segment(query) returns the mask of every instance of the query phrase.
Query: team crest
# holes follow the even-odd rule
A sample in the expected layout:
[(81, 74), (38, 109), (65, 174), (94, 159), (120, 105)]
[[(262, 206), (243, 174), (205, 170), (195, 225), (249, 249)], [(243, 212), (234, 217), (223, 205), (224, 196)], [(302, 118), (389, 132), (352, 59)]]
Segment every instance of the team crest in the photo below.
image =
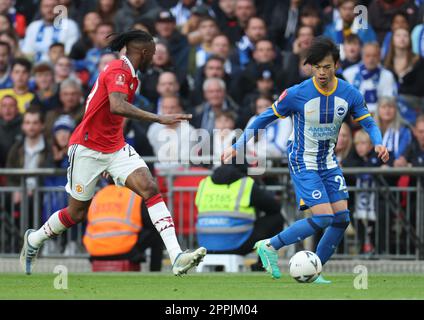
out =
[(115, 79), (115, 84), (118, 85), (123, 86), (125, 83), (125, 75), (123, 74), (118, 74)]
[(341, 105), (337, 106), (335, 111), (336, 115), (340, 118), (342, 118), (346, 115), (347, 109), (348, 108), (344, 105)]
[(130, 89), (133, 90), (134, 86), (134, 84), (132, 82), (130, 85)]
[(78, 194), (82, 194), (84, 191), (84, 189), (82, 185), (80, 184), (76, 184), (75, 186), (75, 190)]

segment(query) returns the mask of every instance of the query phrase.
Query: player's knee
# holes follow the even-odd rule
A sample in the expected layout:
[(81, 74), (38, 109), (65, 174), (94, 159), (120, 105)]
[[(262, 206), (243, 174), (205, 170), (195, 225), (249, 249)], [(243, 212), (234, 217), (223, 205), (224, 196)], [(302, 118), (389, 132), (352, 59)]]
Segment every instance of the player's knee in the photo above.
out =
[(332, 224), (333, 227), (341, 228), (345, 229), (349, 226), (350, 220), (349, 210), (344, 210), (336, 213), (335, 214)]
[(156, 182), (152, 179), (148, 179), (143, 186), (142, 195), (144, 199), (148, 199), (154, 196), (159, 193), (159, 190)]
[(72, 210), (68, 209), (69, 215), (70, 215), (72, 219), (76, 224), (81, 222), (85, 220), (87, 213), (87, 209), (85, 208), (77, 208)]
[(315, 229), (317, 230), (326, 228), (332, 224), (334, 218), (333, 215), (314, 215), (310, 218), (308, 218), (308, 221), (311, 226)]

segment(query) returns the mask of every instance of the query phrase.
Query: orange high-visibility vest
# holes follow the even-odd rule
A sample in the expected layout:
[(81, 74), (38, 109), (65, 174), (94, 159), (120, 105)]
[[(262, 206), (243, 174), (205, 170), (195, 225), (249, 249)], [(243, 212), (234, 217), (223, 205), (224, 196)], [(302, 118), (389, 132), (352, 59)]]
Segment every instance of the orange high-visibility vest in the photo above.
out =
[(83, 242), (88, 252), (92, 256), (103, 256), (124, 254), (129, 252), (135, 244), (139, 233), (142, 227), (141, 210), (141, 204), (142, 198), (127, 188), (113, 185), (109, 185), (98, 192), (94, 198), (88, 212), (86, 232), (83, 238)]

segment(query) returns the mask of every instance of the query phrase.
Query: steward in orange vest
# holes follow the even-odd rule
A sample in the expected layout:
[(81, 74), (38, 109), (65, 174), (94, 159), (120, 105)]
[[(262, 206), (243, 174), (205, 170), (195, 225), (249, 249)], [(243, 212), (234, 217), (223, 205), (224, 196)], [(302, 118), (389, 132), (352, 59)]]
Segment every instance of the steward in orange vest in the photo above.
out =
[(86, 232), (83, 238), (83, 242), (89, 254), (91, 260), (129, 260), (132, 262), (140, 262), (145, 258), (144, 252), (148, 247), (152, 247), (151, 267), (151, 271), (160, 271), (162, 259), (163, 242), (152, 224), (142, 198), (127, 188), (114, 185), (108, 185), (97, 193), (93, 199), (88, 212)]

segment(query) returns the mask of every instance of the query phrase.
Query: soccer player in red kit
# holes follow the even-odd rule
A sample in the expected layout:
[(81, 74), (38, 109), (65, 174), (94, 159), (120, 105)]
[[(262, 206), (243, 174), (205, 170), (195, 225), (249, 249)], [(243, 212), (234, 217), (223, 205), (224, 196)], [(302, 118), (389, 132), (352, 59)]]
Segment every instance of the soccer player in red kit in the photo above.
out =
[(84, 117), (70, 139), (68, 154), (70, 163), (67, 174), (68, 182), (65, 188), (69, 194), (69, 205), (51, 215), (47, 222), (38, 230), (28, 229), (25, 234), (20, 259), (23, 269), (27, 274), (31, 274), (38, 252), (43, 242), (60, 234), (67, 229), (84, 220), (95, 192), (96, 183), (103, 172), (108, 172), (117, 185), (124, 185), (142, 197), (148, 209), (150, 218), (163, 239), (173, 265), (172, 270), (175, 275), (182, 275), (200, 262), (206, 253), (206, 249), (202, 247), (190, 252), (182, 252), (176, 236), (172, 217), (145, 162), (130, 145), (126, 144), (123, 133), (124, 117), (167, 124), (171, 124), (190, 119), (192, 115), (180, 114), (158, 115), (144, 111), (131, 104), (139, 83), (136, 74), (137, 68), (144, 72), (149, 65), (155, 52), (155, 44), (150, 34), (137, 30), (133, 30), (118, 35), (111, 41), (110, 48), (114, 51), (125, 50), (125, 54), (119, 59), (110, 62), (100, 74), (87, 99)]

